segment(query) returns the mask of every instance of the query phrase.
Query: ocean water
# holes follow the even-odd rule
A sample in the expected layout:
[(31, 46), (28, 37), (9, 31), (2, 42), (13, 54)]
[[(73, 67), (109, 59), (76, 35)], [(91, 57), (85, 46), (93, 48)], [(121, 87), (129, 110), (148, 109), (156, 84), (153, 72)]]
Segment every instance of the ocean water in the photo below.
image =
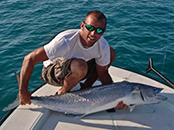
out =
[[(1, 0), (0, 3), (0, 86), (0, 119), (7, 113), (2, 111), (2, 109), (14, 100), (18, 92), (17, 83), (15, 77), (14, 72), (20, 73), (22, 62), (25, 55), (38, 48), (46, 44), (59, 33), (68, 29), (77, 29), (87, 13), (92, 10), (100, 10), (105, 14), (108, 20), (107, 29), (104, 36), (109, 43), (117, 52), (117, 57), (113, 65), (119, 67), (127, 69), (148, 76), (165, 83), (165, 82), (152, 72), (145, 74), (149, 59), (152, 57), (154, 62), (154, 67), (169, 79), (174, 82), (174, 71), (173, 67), (174, 63), (174, 4), (173, 0), (101, 0), (37, 0), (33, 1), (23, 0)], [(30, 80), (29, 89), (31, 91), (43, 83), (38, 79), (41, 75), (42, 63), (37, 63)]]

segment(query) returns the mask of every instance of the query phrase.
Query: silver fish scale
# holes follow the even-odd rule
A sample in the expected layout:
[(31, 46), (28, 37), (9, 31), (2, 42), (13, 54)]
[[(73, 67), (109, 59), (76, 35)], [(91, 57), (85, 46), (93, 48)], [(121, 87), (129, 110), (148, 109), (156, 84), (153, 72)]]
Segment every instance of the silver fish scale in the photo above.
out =
[[(47, 96), (39, 97), (31, 97), (31, 101), (36, 105), (41, 106), (50, 110), (52, 110), (62, 112), (66, 112), (68, 113), (77, 115), (82, 114), (86, 115), (88, 114), (97, 112), (115, 107), (118, 103), (118, 102), (122, 101), (127, 105), (136, 105), (145, 104), (158, 103), (167, 99), (166, 97), (160, 95), (156, 95), (160, 93), (162, 89), (147, 85), (138, 83), (132, 83), (124, 81), (122, 82), (114, 83), (106, 85), (101, 85), (82, 90), (79, 90), (62, 94), (58, 95)], [(16, 106), (20, 104), (18, 99), (13, 102), (14, 103), (7, 105), (9, 106), (3, 109), (4, 111), (9, 110), (16, 107)], [(19, 85), (19, 75), (16, 74), (17, 80)], [(132, 112), (133, 108), (133, 106), (131, 110)]]
[[(98, 107), (114, 101), (118, 99), (119, 98), (123, 97), (128, 94), (131, 93), (130, 84), (129, 86), (121, 83), (112, 83), (114, 84), (105, 85), (82, 90), (74, 91), (75, 92), (66, 93), (59, 95), (50, 96), (44, 97), (39, 97), (42, 99), (38, 100), (33, 100), (32, 98), (32, 102), (37, 105), (39, 105), (52, 110), (63, 112), (67, 112), (73, 114), (84, 114), (85, 112)], [(124, 91), (121, 90), (125, 89), (124, 90)], [(125, 88), (126, 86), (126, 90)]]
[[(87, 89), (74, 91), (73, 92), (65, 93), (60, 95), (56, 95), (40, 97), (31, 97), (31, 101), (35, 104), (51, 110), (62, 112), (66, 112), (72, 114), (78, 115), (80, 114), (84, 114), (84, 115), (104, 110), (115, 107), (116, 106), (118, 102), (122, 101), (127, 104), (125, 105), (130, 105), (135, 104), (133, 105), (145, 104), (158, 103), (167, 99), (166, 97), (157, 95), (161, 92), (162, 88), (158, 88), (150, 86), (144, 84), (125, 82), (126, 81), (122, 82), (105, 85), (103, 85), (92, 87)], [(19, 100), (15, 100), (14, 102), (4, 109), (5, 110), (9, 110), (15, 107), (19, 104)]]
[[(82, 111), (85, 110), (85, 104), (91, 106), (91, 103), (84, 98), (74, 94), (70, 93), (66, 93), (64, 94), (52, 96), (42, 97), (38, 97), (41, 99), (39, 100), (35, 100), (31, 99), (34, 104), (50, 109), (55, 111), (66, 112), (74, 114), (80, 114), (78, 113)], [(83, 110), (81, 110), (82, 108)]]

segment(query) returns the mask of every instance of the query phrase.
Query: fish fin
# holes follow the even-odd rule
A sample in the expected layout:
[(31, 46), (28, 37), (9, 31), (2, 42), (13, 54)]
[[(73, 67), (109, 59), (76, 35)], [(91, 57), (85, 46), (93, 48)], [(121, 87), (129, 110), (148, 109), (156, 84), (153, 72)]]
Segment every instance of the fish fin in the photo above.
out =
[(19, 88), (20, 82), (20, 78), (19, 73), (18, 75), (15, 71), (15, 74), (18, 86)]
[(19, 98), (18, 98), (10, 104), (8, 106), (3, 109), (3, 111), (7, 111), (15, 108), (19, 105)]
[(84, 114), (81, 116), (77, 116), (73, 119), (78, 120), (79, 120), (87, 115), (88, 114)]
[(130, 112), (132, 112), (136, 105), (134, 104), (130, 104), (129, 107), (130, 108)]
[(135, 87), (135, 88), (132, 92), (132, 94), (136, 94), (141, 92), (140, 91), (139, 87)]

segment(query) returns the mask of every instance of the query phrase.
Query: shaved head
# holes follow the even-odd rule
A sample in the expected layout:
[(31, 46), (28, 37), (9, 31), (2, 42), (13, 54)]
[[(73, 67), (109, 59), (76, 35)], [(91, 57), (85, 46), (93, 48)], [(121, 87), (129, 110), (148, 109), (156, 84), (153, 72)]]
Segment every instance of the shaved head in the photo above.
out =
[(91, 11), (88, 13), (87, 14), (85, 17), (85, 21), (90, 15), (92, 15), (96, 18), (98, 19), (96, 20), (105, 20), (105, 27), (107, 23), (107, 20), (104, 14), (101, 12), (97, 10), (93, 10), (95, 11)]

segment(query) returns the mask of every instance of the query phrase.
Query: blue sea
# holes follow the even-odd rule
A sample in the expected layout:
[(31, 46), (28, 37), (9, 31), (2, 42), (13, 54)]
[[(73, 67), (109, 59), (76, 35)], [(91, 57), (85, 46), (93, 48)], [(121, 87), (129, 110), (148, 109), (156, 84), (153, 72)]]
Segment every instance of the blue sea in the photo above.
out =
[[(68, 29), (76, 29), (80, 28), (80, 24), (84, 19), (85, 15), (92, 10), (100, 10), (105, 14), (108, 20), (107, 29), (104, 35), (110, 46), (116, 50), (117, 56), (113, 65), (119, 67), (133, 71), (150, 77), (165, 83), (164, 81), (153, 72), (146, 74), (145, 72), (148, 64), (149, 58), (153, 58), (154, 63), (154, 67), (169, 79), (174, 82), (174, 7), (174, 0), (1, 0), (0, 3), (0, 86), (0, 119), (7, 113), (2, 111), (2, 109), (14, 100), (18, 93), (17, 83), (15, 77), (14, 72), (20, 73), (23, 57), (32, 51), (45, 45), (59, 33)], [(41, 76), (42, 63), (35, 64), (35, 68), (29, 83), (29, 92), (44, 83), (39, 80)]]

